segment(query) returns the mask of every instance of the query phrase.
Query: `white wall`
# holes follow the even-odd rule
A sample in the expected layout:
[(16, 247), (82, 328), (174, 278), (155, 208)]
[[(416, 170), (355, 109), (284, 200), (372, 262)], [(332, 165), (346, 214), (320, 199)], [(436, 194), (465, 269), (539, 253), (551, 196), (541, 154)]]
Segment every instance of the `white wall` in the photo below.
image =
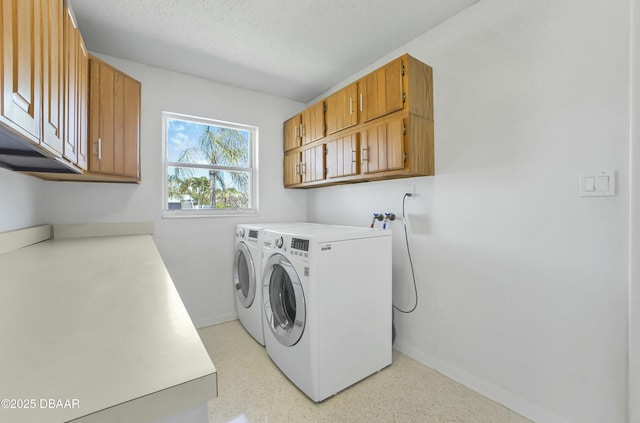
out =
[(12, 230), (47, 223), (46, 219), (43, 216), (43, 209), (40, 197), (42, 181), (38, 179), (0, 168), (0, 232)]
[[(397, 348), (538, 422), (626, 422), (627, 295), (629, 176), (629, 0), (542, 0), (483, 0), (337, 86), (342, 86), (406, 51), (434, 67), (436, 176), (309, 190), (308, 207), (310, 221), (368, 225), (372, 212), (400, 212), (406, 183), (416, 184), (417, 198), (406, 202), (411, 244), (420, 299), (417, 311), (407, 316), (396, 314)], [(394, 300), (400, 307), (409, 308), (414, 301), (400, 221), (394, 223)], [(619, 194), (610, 198), (579, 198), (578, 177), (581, 170), (616, 169)]]
[[(151, 221), (155, 223), (155, 241), (189, 313), (198, 327), (236, 318), (232, 286), (233, 243), (235, 224), (242, 222), (300, 220), (306, 219), (306, 195), (304, 191), (284, 190), (282, 184), (282, 122), (304, 106), (299, 103), (110, 57), (100, 57), (140, 81), (142, 86), (141, 149), (142, 183), (138, 185), (118, 184), (47, 182), (44, 197), (47, 219), (52, 223), (108, 222), (125, 221)], [(259, 130), (259, 216), (161, 219), (162, 197), (162, 111), (167, 111), (257, 126)]]

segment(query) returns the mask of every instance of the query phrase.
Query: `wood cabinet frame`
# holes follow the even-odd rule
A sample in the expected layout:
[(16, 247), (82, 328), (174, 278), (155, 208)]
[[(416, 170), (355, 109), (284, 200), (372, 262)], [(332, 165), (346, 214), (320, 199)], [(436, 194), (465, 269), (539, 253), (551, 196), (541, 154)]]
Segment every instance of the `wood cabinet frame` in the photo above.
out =
[[(330, 95), (313, 106), (317, 110), (318, 104), (325, 103), (326, 136), (306, 144), (302, 141), (295, 145), (287, 140), (287, 133), (293, 132), (287, 127), (293, 119), (300, 119), (307, 110), (284, 123), (285, 140), (284, 187), (307, 188), (347, 183), (420, 176), (430, 176), (435, 174), (433, 105), (433, 72), (431, 67), (405, 54)], [(346, 113), (353, 102), (354, 90), (357, 94), (356, 119)], [(325, 152), (321, 163), (316, 152), (321, 150)], [(313, 162), (313, 176), (309, 175), (309, 162)], [(319, 166), (324, 166), (323, 176), (318, 170)], [(313, 150), (316, 154), (310, 159)]]

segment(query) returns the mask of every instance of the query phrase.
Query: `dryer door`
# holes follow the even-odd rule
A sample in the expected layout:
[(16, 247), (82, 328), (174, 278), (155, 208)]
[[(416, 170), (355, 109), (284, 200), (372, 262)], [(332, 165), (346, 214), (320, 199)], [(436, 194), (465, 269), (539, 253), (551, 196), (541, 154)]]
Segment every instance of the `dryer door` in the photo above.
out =
[(265, 264), (263, 279), (263, 293), (265, 316), (268, 325), (275, 338), (285, 346), (293, 346), (299, 341), (305, 328), (306, 312), (304, 294), (300, 279), (294, 267), (286, 257), (280, 254), (273, 254)]
[(249, 308), (252, 304), (255, 298), (256, 286), (256, 279), (254, 263), (251, 255), (247, 246), (244, 242), (240, 242), (237, 246), (234, 260), (233, 271), (233, 280), (237, 298), (244, 308)]

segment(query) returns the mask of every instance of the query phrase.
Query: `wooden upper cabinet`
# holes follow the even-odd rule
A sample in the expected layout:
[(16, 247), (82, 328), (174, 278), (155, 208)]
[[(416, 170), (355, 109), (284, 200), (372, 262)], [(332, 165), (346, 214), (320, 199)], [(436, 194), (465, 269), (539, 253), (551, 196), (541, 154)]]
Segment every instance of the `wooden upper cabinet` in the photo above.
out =
[[(89, 56), (68, 4), (62, 0), (1, 0), (0, 5), (0, 130), (4, 136), (0, 138), (0, 147), (7, 156), (18, 158), (6, 163), (16, 163), (15, 168), (46, 179), (83, 180), (111, 180), (119, 182), (138, 182), (140, 177), (139, 142), (141, 88), (139, 82), (96, 59), (91, 81), (89, 77)], [(89, 139), (90, 125), (94, 155), (89, 154)], [(90, 172), (81, 172), (87, 169), (90, 160)], [(91, 90), (91, 109), (88, 103)], [(24, 155), (31, 150), (33, 155)], [(36, 158), (29, 161), (25, 157)]]
[(393, 119), (384, 121), (368, 127), (362, 132), (361, 149), (362, 173), (374, 173), (402, 169), (405, 167), (405, 135), (406, 129), (403, 116)]
[(324, 102), (321, 101), (306, 109), (301, 113), (302, 125), (302, 144), (305, 145), (325, 137), (325, 122), (324, 117), (325, 115)]
[(316, 145), (316, 146), (285, 152), (284, 157), (284, 186), (294, 186), (301, 183), (320, 181), (324, 179), (325, 175), (325, 159), (324, 144)]
[(77, 155), (77, 165), (81, 168), (86, 170), (88, 167), (88, 161), (89, 157), (88, 152), (88, 118), (89, 100), (88, 96), (89, 90), (89, 55), (81, 35), (78, 30), (77, 35), (78, 54), (77, 58), (78, 66), (78, 73), (77, 111), (77, 119), (76, 123), (77, 133), (76, 149)]
[(404, 97), (403, 82), (404, 69), (402, 57), (393, 61), (369, 74), (358, 81), (359, 109), (362, 122), (366, 122), (375, 118), (403, 109), (405, 96)]
[(42, 70), (42, 82), (43, 122), (41, 140), (42, 144), (57, 156), (61, 156), (63, 152), (64, 100), (63, 43), (63, 8), (61, 0), (41, 0), (42, 39), (43, 43), (42, 50), (43, 63)]
[(326, 128), (325, 121), (325, 113), (324, 102), (321, 101), (303, 111), (284, 122), (283, 127), (284, 152), (318, 140), (324, 137)]
[(325, 162), (324, 145), (321, 144), (316, 146), (307, 148), (301, 151), (302, 159), (300, 167), (302, 182), (313, 182), (323, 180), (325, 176)]
[(41, 0), (4, 0), (0, 3), (2, 24), (2, 78), (0, 82), (2, 94), (2, 121), (34, 143), (39, 143), (41, 135), (42, 117), (42, 49)]
[(89, 91), (89, 137), (90, 141), (89, 152), (89, 168), (90, 172), (119, 176), (131, 177), (139, 180), (140, 176), (139, 154), (139, 136), (141, 89), (139, 82), (97, 58), (90, 56), (89, 63), (90, 86)]
[[(405, 54), (339, 90), (299, 114), (303, 126), (302, 137), (298, 144), (288, 143), (288, 139), (295, 138), (295, 125), (289, 121), (285, 122), (285, 186), (302, 188), (386, 179), (435, 175), (433, 105), (433, 73), (431, 67), (410, 56)], [(325, 132), (309, 130), (311, 122), (320, 122), (322, 115), (320, 107), (324, 103)]]
[(65, 8), (63, 16), (64, 36), (64, 65), (65, 95), (65, 124), (63, 157), (83, 169), (87, 169), (87, 132), (88, 96), (88, 55), (81, 35), (69, 8)]
[(358, 133), (352, 133), (352, 134), (329, 141), (326, 145), (327, 151), (326, 158), (327, 178), (334, 178), (344, 176), (357, 175), (359, 172), (359, 156)]
[(358, 122), (358, 97), (357, 82), (355, 82), (331, 95), (325, 100), (326, 104), (326, 115), (327, 135), (335, 133), (343, 129), (356, 125)]
[(295, 185), (301, 183), (302, 180), (300, 172), (301, 160), (300, 161), (301, 153), (297, 151), (295, 152), (285, 152), (284, 157), (284, 186), (290, 186)]
[(78, 32), (71, 14), (70, 9), (65, 8), (63, 20), (64, 34), (64, 51), (65, 101), (65, 127), (63, 157), (72, 162), (77, 162), (77, 147), (78, 141), (77, 124), (78, 112), (77, 114), (78, 100), (78, 51), (77, 44)]
[(301, 130), (302, 120), (302, 116), (299, 114), (284, 122), (283, 127), (283, 141), (284, 151), (288, 151), (294, 148), (298, 147), (302, 145)]

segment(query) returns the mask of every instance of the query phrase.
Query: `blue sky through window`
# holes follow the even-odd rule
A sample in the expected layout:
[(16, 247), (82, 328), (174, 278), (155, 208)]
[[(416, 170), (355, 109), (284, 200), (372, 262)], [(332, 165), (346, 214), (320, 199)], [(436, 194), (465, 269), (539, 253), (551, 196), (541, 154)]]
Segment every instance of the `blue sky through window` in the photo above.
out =
[[(211, 132), (218, 132), (221, 128), (216, 126), (181, 120), (171, 119), (167, 119), (167, 160), (170, 162), (178, 162), (182, 152), (189, 148), (197, 147), (201, 136), (209, 125)], [(237, 130), (242, 136), (247, 143), (247, 149), (249, 145), (248, 140), (249, 133), (247, 131)], [(196, 162), (198, 164), (212, 164), (203, 159)], [(248, 163), (238, 163), (237, 166), (242, 167), (247, 167)]]

